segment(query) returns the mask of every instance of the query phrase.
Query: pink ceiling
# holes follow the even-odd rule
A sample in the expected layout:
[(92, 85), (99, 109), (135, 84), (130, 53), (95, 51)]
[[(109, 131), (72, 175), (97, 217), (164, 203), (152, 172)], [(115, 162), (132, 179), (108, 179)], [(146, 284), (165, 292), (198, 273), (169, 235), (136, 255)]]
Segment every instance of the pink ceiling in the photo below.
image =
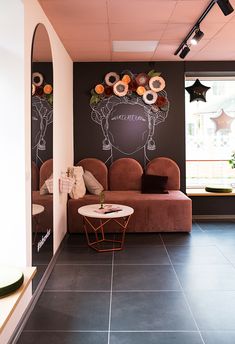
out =
[[(181, 61), (180, 56), (175, 56), (174, 52), (196, 22), (211, 0), (65, 0), (38, 0), (73, 61), (156, 61), (160, 60), (167, 61)], [(235, 12), (225, 17), (216, 3), (201, 24), (201, 29), (205, 35), (196, 47), (192, 47), (190, 52), (184, 60), (235, 60)], [(143, 52), (136, 53), (112, 52), (112, 40), (131, 41), (142, 40), (155, 40), (159, 41), (157, 48), (153, 53)], [(235, 10), (235, 0), (230, 0), (231, 4)]]

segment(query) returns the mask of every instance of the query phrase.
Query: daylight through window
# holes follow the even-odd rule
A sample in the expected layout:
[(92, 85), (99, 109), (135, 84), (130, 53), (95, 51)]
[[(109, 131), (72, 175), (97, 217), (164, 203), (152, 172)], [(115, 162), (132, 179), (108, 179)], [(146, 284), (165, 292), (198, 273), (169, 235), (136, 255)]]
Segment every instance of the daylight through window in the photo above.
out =
[(235, 150), (235, 77), (213, 77), (187, 77), (185, 83), (185, 87), (192, 85), (195, 81), (198, 78), (203, 85), (210, 87), (206, 94), (206, 102), (200, 101), (190, 101), (189, 93), (185, 90), (186, 132), (186, 184), (187, 188), (203, 188), (207, 185), (230, 185), (235, 182), (235, 169), (232, 169), (228, 162), (232, 154)]

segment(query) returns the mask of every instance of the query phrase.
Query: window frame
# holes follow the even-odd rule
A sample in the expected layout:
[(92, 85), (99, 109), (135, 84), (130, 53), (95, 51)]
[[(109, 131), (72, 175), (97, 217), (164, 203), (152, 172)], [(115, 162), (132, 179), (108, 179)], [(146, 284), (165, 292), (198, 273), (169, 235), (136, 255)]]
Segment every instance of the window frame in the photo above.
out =
[[(188, 128), (187, 124), (189, 123), (187, 120), (187, 97), (185, 96), (185, 142), (186, 148), (185, 152), (186, 156), (185, 162), (186, 160), (186, 172), (186, 189), (190, 191), (191, 190), (196, 189), (201, 190), (205, 188), (205, 183), (196, 183), (195, 185), (191, 184), (188, 183), (189, 179), (188, 178), (189, 163), (194, 162), (198, 162), (202, 161), (203, 163), (206, 162), (217, 162), (222, 164), (227, 163), (230, 170), (231, 170), (231, 174), (229, 178), (235, 182), (235, 168), (233, 171), (232, 169), (229, 165), (228, 161), (229, 159), (198, 159), (197, 158), (193, 159), (190, 157), (188, 159), (188, 151), (187, 147), (188, 143)], [(207, 73), (208, 72), (200, 73), (189, 73), (189, 72), (185, 74), (185, 86), (187, 86), (187, 81), (192, 81), (193, 83), (196, 79), (200, 79), (201, 82), (205, 81), (205, 85), (206, 85), (206, 81), (213, 81), (217, 79), (219, 79), (219, 81), (227, 81), (231, 80), (235, 82), (235, 74), (233, 73), (228, 72), (220, 73), (213, 72)], [(185, 89), (185, 95), (186, 93), (187, 92)], [(235, 110), (234, 108), (234, 112), (235, 114)], [(234, 120), (234, 124), (235, 126), (235, 122)]]

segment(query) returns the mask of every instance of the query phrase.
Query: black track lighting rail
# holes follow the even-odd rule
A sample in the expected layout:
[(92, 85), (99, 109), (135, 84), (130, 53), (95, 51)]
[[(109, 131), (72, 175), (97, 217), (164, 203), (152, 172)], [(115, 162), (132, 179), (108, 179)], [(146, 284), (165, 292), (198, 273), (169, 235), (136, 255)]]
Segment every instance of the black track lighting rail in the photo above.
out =
[(212, 0), (204, 11), (195, 24), (184, 39), (175, 52), (174, 55), (177, 55), (184, 46), (187, 45), (187, 42), (192, 35), (199, 26), (200, 24), (210, 11), (217, 1), (218, 0)]

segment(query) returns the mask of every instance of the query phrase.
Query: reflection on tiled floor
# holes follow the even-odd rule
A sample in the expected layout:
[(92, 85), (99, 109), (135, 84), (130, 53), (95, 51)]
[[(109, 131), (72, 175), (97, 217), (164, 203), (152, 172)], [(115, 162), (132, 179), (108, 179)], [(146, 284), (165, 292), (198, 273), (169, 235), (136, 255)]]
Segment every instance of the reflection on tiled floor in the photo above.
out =
[(127, 234), (125, 247), (123, 251), (112, 253), (98, 253), (87, 247), (83, 235), (70, 235), (66, 239), (53, 271), (19, 339), (18, 344), (165, 344), (235, 344), (235, 222), (196, 222), (191, 233)]
[[(32, 265), (37, 267), (37, 273), (34, 279), (33, 280), (33, 292), (35, 291), (39, 284), (43, 275), (45, 272), (52, 257), (53, 253), (53, 238), (54, 237), (50, 236), (48, 238), (40, 248), (39, 250), (38, 247), (38, 243), (45, 235), (45, 233), (38, 233), (36, 237), (36, 241), (32, 245)], [(34, 237), (33, 235), (33, 239), (34, 241)]]

